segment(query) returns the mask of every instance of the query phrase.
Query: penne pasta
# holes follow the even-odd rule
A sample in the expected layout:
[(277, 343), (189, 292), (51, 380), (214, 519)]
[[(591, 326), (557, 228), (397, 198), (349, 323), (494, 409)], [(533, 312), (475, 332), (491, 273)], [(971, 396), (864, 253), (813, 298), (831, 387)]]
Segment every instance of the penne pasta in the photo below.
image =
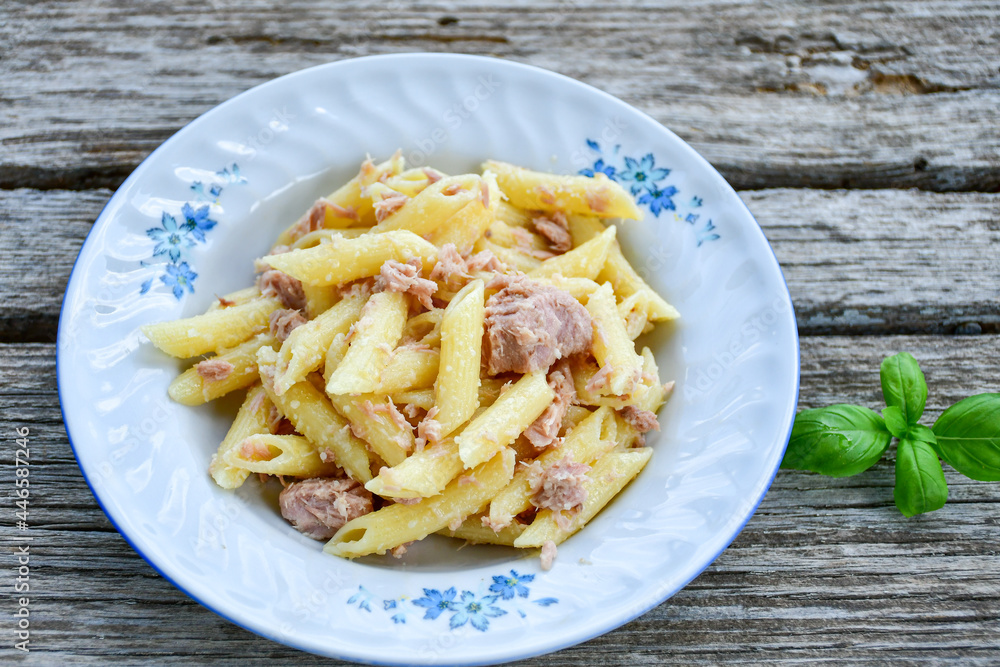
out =
[(414, 448), (414, 438), (412, 429), (388, 398), (371, 395), (352, 396), (340, 395), (329, 395), (332, 405), (351, 425), (352, 432), (370, 445), (371, 449), (389, 466), (394, 466), (403, 462), (408, 452)]
[(547, 382), (545, 372), (535, 372), (525, 375), (499, 396), (491, 406), (469, 423), (456, 438), (461, 460), (466, 468), (475, 466), (491, 458), (496, 452), (512, 443), (553, 401), (555, 394)]
[(609, 283), (605, 283), (589, 297), (586, 307), (593, 320), (594, 329), (593, 354), (602, 370), (608, 368), (606, 382), (609, 393), (619, 395), (632, 393), (639, 381), (643, 366), (642, 358), (635, 352), (634, 345), (626, 330), (625, 326), (616, 306), (614, 294)]
[(407, 168), (399, 152), (379, 165), (367, 159), (355, 177), (315, 203), (280, 235), (269, 254), (257, 261), (284, 273), (278, 287), (295, 291), (297, 313), (250, 287), (219, 297), (203, 315), (143, 327), (154, 346), (181, 359), (212, 354), (173, 379), (167, 394), (185, 405), (198, 405), (245, 387), (247, 394), (208, 468), (216, 484), (235, 490), (253, 473), (282, 476), (281, 513), (303, 534), (328, 541), (323, 551), (346, 559), (394, 551), (434, 533), (472, 542), (533, 550), (542, 545), (542, 568), (547, 569), (558, 544), (594, 517), (650, 460), (644, 433), (659, 426), (655, 413), (670, 396), (674, 383), (663, 383), (650, 349), (638, 353), (634, 339), (678, 313), (651, 289), (623, 256), (610, 217), (641, 217), (628, 192), (602, 174), (592, 178), (547, 174), (489, 160), (482, 174), (445, 175), (430, 168)]
[[(567, 434), (564, 442), (560, 447), (548, 450), (535, 459), (541, 469), (545, 469), (565, 459), (578, 463), (589, 464), (616, 445), (616, 428), (614, 415), (609, 408), (601, 408), (583, 420)], [(509, 484), (492, 499), (488, 513), (489, 524), (495, 529), (509, 525), (515, 516), (531, 507), (533, 466), (518, 466), (519, 468)], [(605, 439), (610, 433), (611, 439)]]
[(172, 381), (168, 388), (168, 394), (174, 401), (188, 406), (200, 405), (242, 388), (249, 386), (258, 380), (257, 351), (263, 346), (275, 347), (277, 343), (271, 334), (261, 334), (221, 354), (194, 365)]
[[(610, 246), (606, 260), (596, 279), (599, 283), (610, 282), (619, 298), (624, 299), (642, 291), (646, 299), (647, 318), (651, 321), (673, 320), (679, 317), (677, 310), (656, 293), (638, 274), (624, 256), (616, 239)], [(568, 216), (569, 227), (574, 244), (579, 246), (604, 232), (604, 225), (596, 218), (585, 216)]]
[(382, 372), (386, 366), (394, 348), (401, 338), (409, 306), (408, 298), (404, 293), (387, 291), (372, 295), (361, 312), (360, 318), (355, 325), (346, 353), (328, 380), (327, 392), (331, 394), (357, 394), (374, 392)]
[(440, 354), (438, 350), (406, 346), (401, 346), (393, 350), (380, 374), (372, 393), (382, 395), (421, 389), (433, 386), (438, 376), (440, 361)]
[(330, 242), (336, 237), (342, 237), (352, 239), (357, 238), (371, 231), (366, 228), (348, 228), (346, 229), (319, 229), (308, 233), (299, 238), (289, 246), (292, 249), (305, 249), (314, 247), (326, 242)]
[[(391, 397), (395, 404), (409, 404), (428, 411), (435, 403), (435, 394), (433, 389), (414, 389), (393, 393)], [(480, 407), (489, 407), (499, 397), (504, 381), (496, 378), (480, 378), (480, 385), (477, 393)]]
[(608, 179), (605, 174), (599, 173), (592, 177), (548, 174), (534, 171), (502, 162), (487, 160), (483, 165), (484, 170), (495, 172), (501, 190), (508, 196), (511, 204), (528, 210), (561, 211), (599, 216), (603, 218), (616, 217), (639, 220), (643, 217), (632, 197), (617, 183)]
[(474, 246), (474, 252), (480, 252), (486, 250), (490, 251), (496, 257), (505, 265), (522, 272), (529, 273), (539, 268), (542, 264), (542, 260), (536, 258), (522, 251), (516, 249), (504, 247), (485, 239), (479, 239)]
[(602, 233), (583, 244), (565, 253), (543, 261), (539, 267), (527, 273), (531, 278), (552, 278), (557, 275), (567, 278), (586, 278), (594, 281), (605, 262), (616, 233), (616, 227), (610, 226)]
[(324, 243), (308, 249), (301, 249), (265, 257), (261, 260), (274, 268), (290, 275), (305, 284), (321, 286), (345, 284), (358, 279), (378, 275), (383, 264), (389, 260), (404, 262), (413, 257), (418, 257), (426, 264), (432, 264), (437, 254), (437, 247), (405, 229), (381, 234), (365, 234), (354, 239), (335, 237), (328, 243)]
[(479, 406), (478, 393), (482, 355), (482, 341), (484, 329), (484, 282), (475, 279), (460, 291), (445, 310), (441, 325), (441, 347), (439, 371), (435, 384), (435, 394), (438, 411), (434, 418), (440, 425), (442, 436), (448, 435), (471, 417)]
[[(399, 174), (403, 167), (403, 159), (399, 151), (392, 158), (378, 165), (374, 165), (370, 159), (363, 162), (359, 174), (325, 198), (319, 200), (320, 207), (312, 209), (304, 216), (279, 235), (276, 245), (289, 245), (306, 233), (316, 228), (341, 228), (345, 227), (371, 225), (375, 223), (374, 210), (370, 200), (362, 195), (365, 187), (388, 177)], [(314, 224), (311, 214), (314, 209), (320, 212)]]
[(551, 509), (540, 511), (531, 524), (514, 542), (514, 546), (521, 548), (540, 547), (550, 541), (557, 545), (579, 530), (590, 520), (641, 471), (651, 457), (652, 449), (642, 448), (624, 452), (614, 451), (609, 452), (598, 459), (586, 474), (587, 480), (585, 486), (587, 493), (586, 498), (580, 510), (567, 516), (565, 512), (562, 527)]
[(351, 294), (314, 319), (294, 329), (288, 337), (281, 345), (277, 358), (274, 385), (275, 392), (280, 395), (294, 384), (303, 380), (308, 374), (321, 366), (334, 339), (339, 334), (346, 335), (351, 326), (357, 321), (366, 302), (365, 296), (361, 294)]
[(438, 495), (453, 480), (465, 469), (459, 454), (458, 446), (453, 437), (447, 437), (440, 441), (413, 453), (395, 466), (381, 469), (375, 477), (365, 485), (368, 490), (382, 497), (399, 498), (424, 498)]
[(475, 515), (468, 518), (455, 530), (447, 528), (438, 532), (439, 534), (463, 540), (471, 544), (490, 544), (508, 546), (513, 546), (514, 542), (523, 532), (527, 525), (513, 522), (496, 531), (482, 524), (482, 515)]
[(217, 353), (240, 344), (268, 329), (270, 313), (282, 306), (277, 299), (261, 297), (231, 307), (215, 309), (193, 317), (142, 326), (141, 331), (158, 349), (174, 357), (188, 358), (213, 352)]
[(453, 481), (439, 496), (425, 499), (415, 504), (394, 504), (352, 520), (342, 527), (326, 545), (324, 551), (341, 557), (352, 558), (375, 553), (381, 554), (399, 545), (421, 539), (453, 524), (457, 529), (465, 518), (480, 511), (494, 494), (507, 484), (513, 474), (514, 452), (508, 448), (495, 454), (492, 458), (473, 469), (470, 474), (473, 481), (465, 483), (460, 479)]
[(303, 284), (302, 287), (306, 302), (305, 315), (311, 319), (314, 319), (328, 310), (341, 300), (341, 292), (337, 286), (318, 286)]
[(209, 473), (217, 484), (224, 489), (234, 489), (240, 487), (250, 474), (248, 469), (231, 465), (226, 462), (225, 457), (229, 452), (242, 444), (245, 439), (253, 435), (269, 433), (267, 417), (271, 404), (261, 386), (257, 385), (248, 392), (216, 454), (212, 458), (209, 467)]
[(262, 348), (258, 353), (258, 361), (263, 385), (268, 397), (283, 415), (291, 421), (297, 431), (314, 443), (318, 451), (331, 453), (333, 460), (353, 478), (362, 483), (371, 479), (370, 463), (365, 444), (353, 434), (350, 423), (335, 411), (328, 398), (308, 380), (301, 381), (293, 385), (282, 395), (277, 395), (273, 388), (274, 372), (277, 356), (271, 348)]
[(222, 297), (217, 297), (211, 304), (207, 310), (209, 312), (242, 304), (257, 298), (261, 296), (260, 291), (256, 286), (252, 286), (226, 294)]
[(496, 210), (501, 198), (495, 175), (488, 173), (482, 177), (480, 184), (480, 196), (469, 202), (429, 234), (430, 241), (439, 247), (452, 243), (460, 254), (468, 254), (475, 243), (495, 220)]
[(254, 434), (244, 439), (240, 445), (229, 450), (223, 458), (227, 465), (247, 470), (253, 473), (300, 477), (314, 477), (332, 475), (337, 469), (332, 460), (325, 461), (312, 443), (306, 437), (290, 435)]
[(445, 178), (438, 181), (404, 203), (400, 208), (374, 227), (372, 231), (378, 233), (405, 230), (422, 237), (432, 233), (466, 205), (480, 197), (481, 177), (472, 174)]

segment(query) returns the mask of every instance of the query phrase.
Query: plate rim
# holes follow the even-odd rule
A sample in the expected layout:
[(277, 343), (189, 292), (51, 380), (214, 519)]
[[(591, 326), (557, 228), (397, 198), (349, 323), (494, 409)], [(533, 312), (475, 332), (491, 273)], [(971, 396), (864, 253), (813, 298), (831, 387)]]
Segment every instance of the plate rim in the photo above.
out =
[[(110, 208), (119, 205), (119, 194), (145, 174), (149, 164), (187, 132), (192, 125), (207, 117), (223, 113), (230, 106), (261, 88), (321, 70), (332, 70), (352, 66), (360, 61), (424, 59), (447, 61), (466, 60), (513, 68), (535, 76), (552, 77), (611, 103), (622, 106), (656, 125), (686, 148), (690, 157), (716, 176), (756, 227), (752, 232), (760, 235), (771, 255), (770, 259), (781, 280), (779, 295), (787, 306), (792, 325), (794, 387), (781, 452), (785, 452), (790, 437), (800, 393), (801, 351), (794, 306), (785, 276), (774, 250), (755, 217), (733, 187), (714, 166), (686, 141), (648, 114), (613, 95), (591, 85), (555, 71), (502, 58), (459, 53), (423, 52), (403, 52), (340, 59), (293, 71), (255, 85), (212, 107), (185, 124), (164, 141), (136, 166), (105, 204), (88, 232), (73, 264), (61, 302), (56, 341), (56, 374), (59, 405), (65, 431), (78, 468), (99, 507), (126, 543), (158, 574), (196, 603), (224, 619), (258, 636), (296, 650), (364, 664), (393, 666), (407, 663), (380, 660), (332, 645), (308, 646), (291, 636), (279, 638), (264, 625), (254, 627), (252, 619), (245, 622), (212, 606), (197, 594), (168, 574), (138, 547), (132, 536), (123, 531), (99, 494), (84, 468), (72, 435), (63, 397), (63, 335), (67, 300), (70, 296), (80, 261), (106, 223)], [(703, 566), (671, 589), (623, 615), (607, 619), (594, 632), (579, 634), (567, 633), (566, 640), (501, 658), (500, 661), (515, 661), (551, 653), (580, 644), (613, 631), (662, 604), (682, 590), (716, 561), (741, 533), (752, 518), (769, 490), (780, 468), (781, 457), (777, 462), (750, 508), (745, 518)], [(470, 660), (439, 660), (412, 664), (452, 665), (459, 667), (498, 664), (496, 659), (485, 658)]]

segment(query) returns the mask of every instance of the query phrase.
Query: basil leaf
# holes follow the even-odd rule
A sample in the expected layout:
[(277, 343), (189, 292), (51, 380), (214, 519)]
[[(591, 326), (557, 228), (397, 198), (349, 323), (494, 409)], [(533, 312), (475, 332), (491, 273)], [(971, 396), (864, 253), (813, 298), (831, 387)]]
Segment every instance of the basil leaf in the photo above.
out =
[(925, 442), (929, 444), (932, 448), (936, 449), (936, 438), (934, 432), (929, 428), (920, 424), (910, 425), (903, 437), (910, 440)]
[(887, 428), (892, 435), (898, 438), (902, 438), (906, 433), (909, 425), (907, 423), (902, 409), (896, 406), (888, 406), (881, 412)]
[(909, 517), (939, 509), (944, 506), (948, 495), (948, 489), (941, 465), (936, 454), (928, 442), (907, 439), (900, 440), (898, 447), (895, 471), (896, 479), (893, 493), (896, 506), (904, 516)]
[(906, 424), (916, 424), (921, 416), (925, 407), (928, 391), (924, 376), (918, 363), (912, 355), (906, 352), (902, 352), (882, 360), (880, 373), (883, 396), (887, 406), (901, 408)]
[(892, 438), (880, 416), (870, 409), (853, 405), (842, 404), (829, 407), (802, 411), (796, 416), (787, 450), (781, 465), (785, 468), (807, 470), (835, 477), (845, 477), (857, 474), (867, 469), (880, 459)]
[(947, 409), (937, 420), (932, 429), (937, 441), (937, 448), (942, 458), (959, 472), (972, 479), (982, 481), (1000, 481), (1000, 393), (988, 393), (966, 398)]

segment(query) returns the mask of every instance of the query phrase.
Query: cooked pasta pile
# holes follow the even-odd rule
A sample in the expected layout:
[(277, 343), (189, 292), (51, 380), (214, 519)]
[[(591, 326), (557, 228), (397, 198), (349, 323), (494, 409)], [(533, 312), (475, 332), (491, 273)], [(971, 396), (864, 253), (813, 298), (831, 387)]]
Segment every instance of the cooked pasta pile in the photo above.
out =
[(609, 218), (641, 219), (631, 195), (608, 178), (543, 174), (500, 162), (486, 161), (482, 174), (445, 175), (431, 168), (406, 169), (399, 152), (385, 163), (363, 162), (359, 175), (320, 201), (280, 235), (270, 253), (256, 262), (257, 285), (221, 297), (203, 315), (146, 326), (142, 332), (163, 352), (183, 359), (208, 355), (171, 382), (169, 396), (185, 405), (199, 405), (240, 389), (247, 395), (210, 465), (210, 475), (224, 489), (238, 488), (252, 473), (277, 476), (285, 487), (280, 496), (280, 513), (305, 535), (326, 541), (325, 552), (344, 557), (405, 552), (406, 546), (435, 532), (479, 543), (541, 549), (543, 567), (550, 568), (557, 546), (589, 521), (645, 466), (651, 455), (643, 434), (659, 427), (655, 413), (668, 398), (674, 383), (663, 384), (650, 349), (637, 350), (633, 341), (657, 322), (677, 318), (677, 311), (652, 290), (623, 257)]

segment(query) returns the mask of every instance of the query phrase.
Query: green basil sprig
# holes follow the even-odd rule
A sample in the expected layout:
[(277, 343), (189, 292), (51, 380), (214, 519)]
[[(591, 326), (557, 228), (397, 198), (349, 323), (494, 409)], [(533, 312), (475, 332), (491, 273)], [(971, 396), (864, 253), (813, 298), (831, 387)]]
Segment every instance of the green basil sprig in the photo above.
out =
[(845, 404), (802, 411), (796, 417), (782, 467), (811, 471), (834, 477), (852, 476), (866, 470), (879, 461), (895, 436), (898, 441), (895, 472), (896, 480), (893, 494), (897, 508), (907, 517), (940, 509), (947, 501), (948, 489), (939, 457), (965, 476), (982, 481), (1000, 481), (1000, 393), (981, 394), (967, 398), (948, 408), (931, 428), (919, 424), (928, 396), (926, 381), (916, 359), (908, 353), (903, 352), (887, 358), (881, 364), (880, 378), (886, 406), (881, 416), (867, 408)]

